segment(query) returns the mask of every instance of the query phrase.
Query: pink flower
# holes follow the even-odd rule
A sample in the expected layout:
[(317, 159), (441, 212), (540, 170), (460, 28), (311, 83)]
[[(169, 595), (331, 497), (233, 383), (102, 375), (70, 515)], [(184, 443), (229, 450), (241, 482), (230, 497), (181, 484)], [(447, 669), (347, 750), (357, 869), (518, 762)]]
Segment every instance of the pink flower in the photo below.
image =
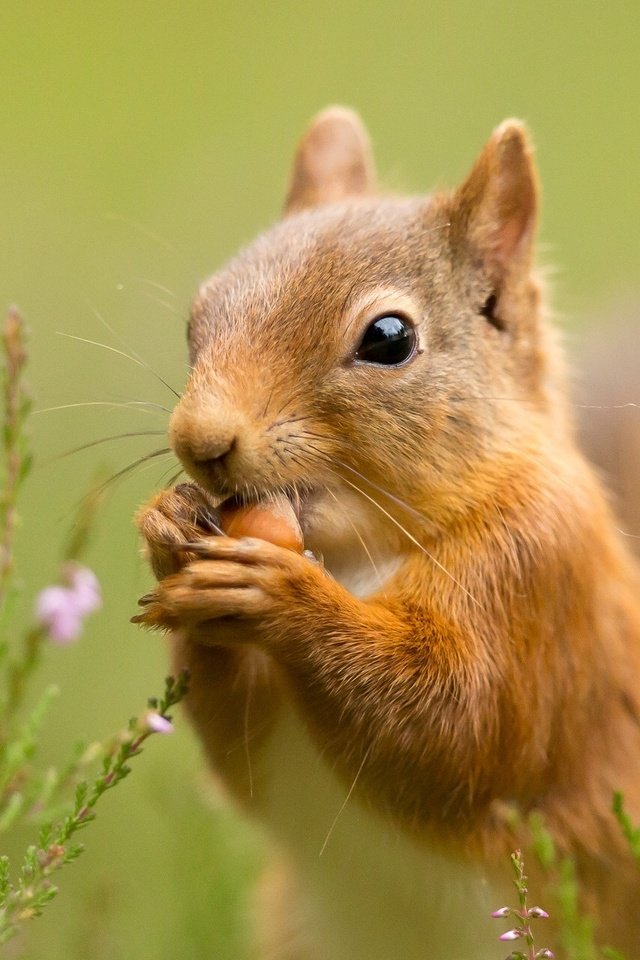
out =
[(65, 571), (73, 593), (76, 610), (84, 616), (94, 612), (100, 608), (102, 603), (100, 587), (97, 577), (89, 568), (73, 563), (69, 563)]
[(149, 710), (144, 716), (143, 721), (145, 726), (149, 731), (158, 733), (167, 734), (173, 732), (174, 729), (171, 721), (159, 714), (158, 712)]
[(524, 935), (524, 931), (521, 929), (512, 929), (500, 935), (498, 939), (502, 941), (511, 941), (522, 938)]
[(549, 914), (542, 907), (534, 906), (528, 910), (528, 916), (532, 918), (549, 918)]
[(72, 593), (69, 589), (58, 586), (51, 586), (43, 590), (39, 595), (36, 602), (36, 620), (43, 626), (47, 628), (50, 638), (55, 642), (61, 645), (66, 645), (78, 637), (82, 628), (81, 616), (76, 609)]
[(490, 916), (493, 918), (497, 918), (499, 919), (507, 917), (511, 912), (511, 908), (504, 906), (492, 912)]
[(79, 637), (82, 631), (84, 618), (101, 607), (101, 596), (99, 583), (92, 571), (76, 563), (70, 563), (64, 568), (63, 575), (69, 586), (50, 586), (41, 591), (36, 601), (35, 616), (38, 623), (46, 628), (51, 640), (60, 645), (68, 645)]

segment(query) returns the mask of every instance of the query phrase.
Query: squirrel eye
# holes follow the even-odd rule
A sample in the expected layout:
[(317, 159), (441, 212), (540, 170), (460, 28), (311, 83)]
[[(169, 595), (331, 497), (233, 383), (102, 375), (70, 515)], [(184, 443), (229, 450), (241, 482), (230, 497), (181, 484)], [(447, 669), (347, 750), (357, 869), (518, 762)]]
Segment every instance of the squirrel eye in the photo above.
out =
[(387, 314), (379, 317), (372, 321), (365, 331), (354, 357), (355, 361), (385, 365), (401, 365), (412, 357), (416, 349), (416, 334), (413, 325), (404, 317), (394, 314)]

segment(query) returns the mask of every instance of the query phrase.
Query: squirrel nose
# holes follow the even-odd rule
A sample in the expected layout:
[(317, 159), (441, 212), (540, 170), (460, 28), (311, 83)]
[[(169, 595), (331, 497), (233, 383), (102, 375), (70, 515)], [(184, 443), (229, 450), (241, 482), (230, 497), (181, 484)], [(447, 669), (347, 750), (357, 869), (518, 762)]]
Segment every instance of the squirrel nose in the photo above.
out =
[(176, 454), (186, 465), (190, 463), (198, 468), (208, 471), (224, 467), (226, 458), (236, 447), (237, 439), (235, 435), (191, 435), (176, 437), (173, 444)]
[(205, 466), (210, 463), (213, 464), (224, 460), (228, 453), (232, 451), (236, 445), (236, 436), (230, 438), (226, 437), (204, 438), (198, 438), (198, 442), (191, 446), (191, 459), (199, 466)]
[(193, 467), (201, 476), (204, 472), (210, 480), (221, 479), (229, 474), (228, 458), (238, 446), (238, 424), (221, 421), (220, 412), (205, 407), (195, 408), (178, 406), (173, 414), (169, 430), (170, 442), (175, 453), (188, 471)]

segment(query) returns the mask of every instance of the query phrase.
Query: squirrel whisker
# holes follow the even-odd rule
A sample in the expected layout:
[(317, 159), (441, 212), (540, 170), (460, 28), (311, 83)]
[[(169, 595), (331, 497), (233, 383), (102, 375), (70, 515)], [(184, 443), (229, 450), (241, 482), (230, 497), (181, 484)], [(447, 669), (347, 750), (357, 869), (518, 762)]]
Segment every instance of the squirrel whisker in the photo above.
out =
[(175, 299), (176, 299), (176, 293), (164, 285), (145, 277), (137, 277), (133, 279), (140, 284), (146, 284), (158, 290)]
[(153, 465), (152, 461), (155, 461), (158, 457), (173, 455), (173, 451), (168, 447), (154, 451), (139, 458), (118, 471), (101, 483), (93, 487), (82, 497), (77, 502), (74, 506), (72, 512), (74, 514), (85, 504), (101, 497), (103, 493), (114, 485), (119, 480), (123, 478), (137, 468), (146, 464)]
[(180, 317), (181, 313), (176, 309), (175, 305), (151, 292), (143, 289), (141, 292), (143, 296), (150, 300), (154, 303), (165, 308), (174, 315)]
[[(482, 607), (480, 601), (469, 592), (460, 581), (456, 579), (444, 565), (435, 557), (391, 514), (377, 501), (354, 483), (342, 477), (342, 481), (346, 483), (358, 492), (381, 511), (387, 518), (391, 520), (406, 537), (415, 545), (478, 606)], [(395, 500), (397, 499), (393, 495), (389, 495)], [(384, 492), (381, 487), (381, 492)]]
[(384, 586), (384, 580), (364, 539), (353, 522), (346, 507), (340, 501), (334, 491), (327, 487), (326, 491), (336, 503), (342, 511), (353, 530), (356, 537), (362, 546), (364, 552), (370, 563), (381, 588)]
[(151, 452), (137, 459), (118, 471), (97, 487), (92, 490), (89, 495), (93, 496), (101, 493), (115, 482), (130, 473), (138, 467), (162, 456), (173, 455), (173, 451), (168, 447)]
[(60, 331), (56, 331), (58, 335), (74, 340), (99, 347), (123, 357), (127, 359), (151, 373), (159, 381), (178, 399), (180, 399), (180, 394), (152, 368), (143, 360), (124, 351), (110, 345), (97, 341)]
[(392, 501), (419, 519), (423, 521), (427, 519), (420, 511), (413, 507), (405, 501), (393, 494), (385, 488), (376, 484), (363, 474), (343, 461), (335, 458), (335, 462), (341, 467), (348, 470), (366, 482), (370, 486), (387, 497)]
[(145, 431), (125, 432), (100, 438), (75, 447), (60, 454), (53, 458), (47, 462), (54, 462), (82, 451), (110, 441), (125, 438), (152, 436), (164, 436), (167, 431), (161, 430), (153, 430), (149, 431)]
[[(172, 475), (166, 483), (166, 487), (169, 488), (173, 487), (180, 476), (185, 472), (181, 469)], [(158, 485), (163, 484), (166, 476), (172, 468), (171, 466), (169, 469), (163, 472), (159, 478)]]
[(165, 407), (160, 404), (149, 401), (133, 400), (129, 401), (87, 401), (58, 405), (47, 408), (43, 408), (33, 411), (33, 415), (75, 408), (94, 406), (107, 406), (113, 408), (126, 408), (139, 407), (143, 413), (154, 413), (159, 410), (170, 415), (172, 412), (169, 408)]

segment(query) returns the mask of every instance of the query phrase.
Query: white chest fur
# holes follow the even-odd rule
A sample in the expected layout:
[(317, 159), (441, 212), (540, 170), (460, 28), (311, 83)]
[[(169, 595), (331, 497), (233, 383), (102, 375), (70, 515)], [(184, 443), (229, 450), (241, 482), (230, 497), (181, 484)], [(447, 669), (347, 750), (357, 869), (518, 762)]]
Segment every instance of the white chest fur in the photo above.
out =
[[(255, 781), (260, 784), (256, 803), (263, 821), (290, 859), (297, 876), (296, 883), (308, 915), (309, 943), (300, 957), (313, 960), (498, 960), (505, 954), (497, 940), (499, 930), (488, 914), (501, 904), (480, 870), (446, 857), (404, 835), (398, 827), (361, 806), (353, 786), (339, 780), (310, 737), (293, 704), (286, 703), (271, 735), (260, 751)], [(375, 557), (375, 562), (337, 571), (338, 579), (355, 595), (363, 598), (380, 589), (402, 564), (402, 556)]]
[(260, 816), (289, 857), (296, 872), (302, 897), (308, 902), (310, 948), (302, 954), (317, 960), (500, 960), (505, 951), (496, 939), (500, 930), (488, 914), (501, 904), (480, 871), (411, 842), (399, 829), (363, 808), (346, 785), (339, 782), (318, 752), (291, 706), (285, 710), (260, 760), (261, 776)]

